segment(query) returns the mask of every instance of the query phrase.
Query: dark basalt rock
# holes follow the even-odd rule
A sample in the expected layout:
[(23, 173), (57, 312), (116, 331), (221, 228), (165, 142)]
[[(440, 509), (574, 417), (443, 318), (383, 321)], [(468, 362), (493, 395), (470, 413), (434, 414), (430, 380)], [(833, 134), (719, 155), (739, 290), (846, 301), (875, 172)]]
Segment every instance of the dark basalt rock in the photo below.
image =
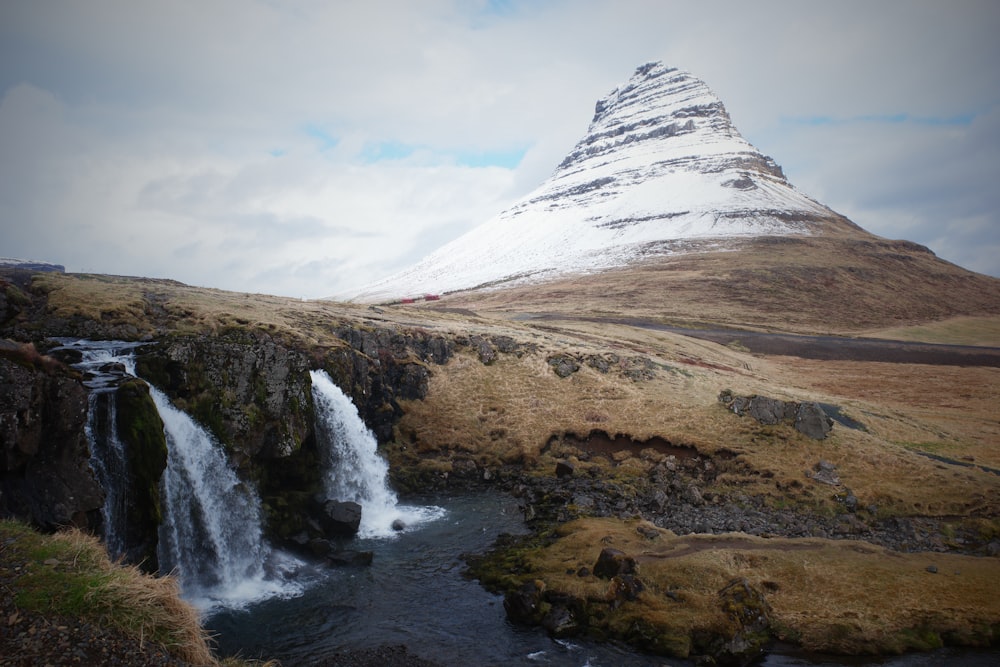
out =
[(100, 511), (104, 496), (89, 464), (89, 448), (85, 432), (87, 413), (88, 392), (81, 382), (55, 360), (39, 357), (32, 347), (6, 346), (0, 353), (0, 516), (25, 520), (44, 530), (51, 530), (70, 525), (93, 531), (100, 526)]
[(571, 477), (574, 474), (575, 468), (571, 462), (564, 461), (557, 462), (555, 471), (557, 478)]
[(362, 506), (354, 501), (344, 501), (330, 500), (323, 504), (323, 509), (318, 518), (322, 530), (328, 535), (333, 536), (350, 537), (357, 534), (362, 516)]
[(128, 504), (125, 540), (126, 551), (124, 557), (127, 562), (140, 564), (143, 569), (154, 573), (158, 568), (157, 553), (158, 531), (162, 516), (160, 481), (167, 464), (168, 450), (161, 419), (150, 394), (148, 383), (132, 378), (122, 383), (116, 391), (118, 437), (126, 452), (128, 469), (127, 493)]
[(548, 361), (554, 372), (561, 378), (566, 378), (579, 370), (580, 366), (579, 362), (575, 359), (567, 355), (558, 355), (550, 358)]
[(598, 558), (593, 568), (593, 574), (599, 578), (610, 579), (620, 576), (627, 575), (634, 575), (638, 573), (638, 565), (633, 557), (617, 549), (609, 547), (605, 547), (600, 553)]

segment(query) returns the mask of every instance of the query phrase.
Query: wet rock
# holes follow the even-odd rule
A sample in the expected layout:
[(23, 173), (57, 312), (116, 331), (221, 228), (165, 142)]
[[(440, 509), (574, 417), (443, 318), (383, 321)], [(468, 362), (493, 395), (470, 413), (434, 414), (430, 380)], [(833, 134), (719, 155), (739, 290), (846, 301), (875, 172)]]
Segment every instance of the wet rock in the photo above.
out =
[(104, 494), (90, 466), (90, 454), (86, 433), (88, 393), (80, 381), (58, 366), (47, 368), (44, 360), (31, 347), (26, 351), (17, 346), (0, 354), (0, 515), (20, 518), (48, 531), (71, 524), (85, 529), (98, 530)]
[(403, 530), (407, 527), (405, 523), (402, 519), (397, 518), (392, 522), (391, 526), (392, 530), (399, 532)]
[(327, 557), (334, 549), (333, 544), (328, 540), (320, 538), (314, 538), (309, 540), (305, 543), (310, 553), (317, 557)]
[(327, 561), (331, 566), (344, 567), (363, 567), (370, 566), (373, 561), (373, 551), (336, 550), (327, 554)]
[(542, 603), (542, 596), (545, 586), (544, 582), (536, 580), (525, 582), (519, 589), (509, 592), (505, 596), (503, 604), (508, 618), (512, 621), (527, 624), (537, 623)]
[(561, 604), (553, 604), (547, 613), (545, 613), (539, 624), (544, 628), (553, 636), (557, 638), (571, 636), (579, 632), (580, 626), (570, 609)]
[(325, 534), (332, 536), (353, 536), (358, 532), (362, 513), (362, 506), (356, 502), (348, 501), (328, 500), (323, 506), (323, 510), (318, 517), (321, 528)]
[(730, 622), (728, 631), (718, 633), (712, 637), (701, 647), (703, 652), (713, 658), (719, 665), (748, 665), (762, 655), (766, 645), (770, 640), (771, 609), (763, 594), (755, 588), (745, 579), (737, 579), (719, 591), (719, 606)]

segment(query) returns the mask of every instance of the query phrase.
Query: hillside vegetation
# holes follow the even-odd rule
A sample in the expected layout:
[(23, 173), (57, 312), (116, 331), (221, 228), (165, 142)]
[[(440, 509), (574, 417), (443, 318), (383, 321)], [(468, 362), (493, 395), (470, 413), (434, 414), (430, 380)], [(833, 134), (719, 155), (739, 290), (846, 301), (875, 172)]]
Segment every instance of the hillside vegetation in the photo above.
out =
[[(768, 603), (769, 633), (817, 650), (890, 652), (950, 643), (985, 644), (1000, 638), (1000, 616), (994, 582), (1000, 578), (1000, 430), (995, 407), (1000, 401), (1000, 367), (820, 360), (749, 353), (747, 349), (629, 325), (617, 316), (623, 313), (692, 325), (818, 332), (869, 332), (898, 339), (998, 346), (997, 280), (980, 277), (992, 291), (945, 305), (889, 298), (893, 285), (871, 298), (894, 304), (885, 316), (852, 315), (849, 301), (811, 310), (793, 299), (816, 285), (740, 303), (704, 298), (720, 291), (671, 290), (686, 274), (681, 259), (668, 268), (505, 292), (448, 296), (435, 303), (381, 308), (197, 289), (171, 282), (100, 276), (40, 275), (22, 289), (45, 300), (36, 312), (23, 311), (16, 329), (28, 339), (57, 333), (156, 340), (178, 335), (215, 335), (235, 328), (257, 330), (285, 345), (322, 354), (348, 345), (334, 330), (345, 323), (360, 331), (429, 333), (457, 344), (445, 364), (412, 359), (430, 374), (425, 398), (399, 401), (402, 413), (383, 449), (401, 489), (420, 489), (463, 482), (506, 483), (524, 495), (541, 540), (504, 546), (476, 571), (485, 583), (509, 593), (531, 583), (544, 607), (556, 600), (580, 600), (576, 629), (681, 655), (699, 647), (698, 632), (721, 628), (714, 596), (735, 580), (744, 581)], [(721, 392), (835, 406), (842, 418), (825, 440), (810, 439), (788, 423), (764, 424), (735, 414), (717, 400)], [(642, 591), (609, 590), (607, 581), (579, 575), (610, 544), (636, 560)], [(761, 293), (750, 264), (720, 280), (733, 295)], [(671, 530), (690, 510), (707, 529)], [(657, 645), (649, 636), (677, 638)], [(624, 290), (635, 287), (634, 303)]]

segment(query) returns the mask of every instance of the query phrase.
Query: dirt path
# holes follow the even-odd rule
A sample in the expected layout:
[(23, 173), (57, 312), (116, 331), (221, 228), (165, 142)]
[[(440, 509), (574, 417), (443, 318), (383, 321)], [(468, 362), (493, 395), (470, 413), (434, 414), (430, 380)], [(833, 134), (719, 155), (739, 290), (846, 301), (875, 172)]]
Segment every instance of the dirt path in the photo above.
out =
[(622, 325), (651, 330), (668, 332), (726, 345), (738, 344), (755, 354), (793, 356), (810, 359), (900, 363), (913, 364), (1000, 367), (1000, 348), (913, 342), (883, 339), (772, 333), (722, 329), (693, 329), (671, 326), (648, 320), (621, 318), (571, 318), (560, 314), (532, 316), (531, 320), (575, 320)]

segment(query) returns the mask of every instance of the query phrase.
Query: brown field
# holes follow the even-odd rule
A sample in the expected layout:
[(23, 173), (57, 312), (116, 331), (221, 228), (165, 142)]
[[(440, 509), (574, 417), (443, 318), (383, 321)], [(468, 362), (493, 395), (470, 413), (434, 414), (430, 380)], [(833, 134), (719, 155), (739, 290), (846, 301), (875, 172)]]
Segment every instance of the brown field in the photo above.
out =
[[(229, 327), (256, 328), (297, 345), (343, 346), (329, 331), (333, 323), (421, 329), (448, 335), (506, 335), (538, 348), (534, 353), (500, 355), (492, 365), (484, 365), (466, 347), (445, 366), (431, 366), (430, 393), (425, 400), (408, 402), (389, 453), (408, 452), (400, 461), (446, 467), (456, 452), (485, 466), (514, 461), (549, 472), (554, 459), (541, 451), (552, 435), (597, 430), (644, 439), (659, 436), (674, 444), (690, 445), (707, 454), (723, 449), (735, 452), (755, 470), (771, 473), (775, 482), (799, 481), (820, 458), (837, 464), (843, 481), (864, 502), (877, 503), (885, 513), (1000, 516), (1000, 476), (976, 468), (949, 464), (920, 455), (921, 451), (963, 463), (1000, 469), (1000, 368), (803, 360), (792, 357), (752, 355), (743, 350), (666, 332), (571, 319), (537, 321), (509, 319), (510, 313), (415, 307), (386, 307), (381, 314), (359, 305), (235, 293), (184, 286), (175, 282), (101, 276), (46, 274), (35, 279), (49, 294), (49, 309), (59, 317), (84, 316), (142, 331), (210, 332)], [(867, 433), (836, 426), (830, 439), (812, 442), (789, 427), (763, 427), (729, 413), (715, 399), (726, 388), (741, 394), (761, 394), (789, 400), (814, 400), (839, 405), (846, 414), (866, 425)], [(949, 342), (948, 332), (967, 343), (969, 332), (990, 332), (1000, 317), (983, 316), (930, 326), (939, 341)], [(559, 378), (546, 361), (553, 355), (618, 359), (605, 374), (584, 363), (571, 377)], [(784, 495), (759, 479), (731, 479), (749, 492)], [(652, 370), (645, 379), (629, 379), (629, 368), (645, 364)], [(815, 498), (795, 498), (814, 505)]]
[[(740, 464), (718, 476), (716, 492), (758, 495), (775, 504), (830, 515), (839, 511), (837, 496), (849, 487), (863, 507), (876, 506), (878, 517), (931, 517), (975, 527), (989, 540), (1000, 534), (1000, 368), (816, 360), (751, 354), (739, 345), (725, 346), (672, 333), (585, 320), (596, 315), (627, 313), (660, 321), (804, 332), (873, 333), (881, 337), (961, 344), (996, 344), (1000, 300), (987, 290), (984, 305), (964, 292), (950, 307), (904, 301), (883, 317), (854, 317), (848, 305), (755, 315), (734, 296), (723, 303), (720, 290), (670, 292), (675, 280), (710, 280), (679, 260), (679, 266), (614, 276), (601, 284), (593, 277), (527, 291), (447, 298), (435, 304), (370, 310), (366, 306), (205, 290), (162, 281), (50, 274), (37, 279), (48, 293), (51, 314), (65, 318), (85, 316), (140, 335), (168, 332), (209, 333), (233, 327), (258, 329), (290, 344), (326, 348), (345, 344), (330, 332), (334, 324), (434, 332), (445, 336), (504, 335), (532, 348), (500, 355), (488, 366), (468, 347), (460, 347), (447, 365), (432, 365), (427, 399), (403, 402), (404, 413), (384, 451), (393, 465), (447, 472), (457, 459), (473, 460), (482, 468), (517, 464), (531, 475), (553, 476), (556, 461), (573, 451), (545, 448), (553, 435), (599, 431), (645, 440), (654, 437), (710, 455), (724, 450)], [(933, 647), (943, 640), (978, 643), (1000, 622), (1000, 559), (934, 554), (899, 555), (863, 542), (761, 539), (744, 535), (642, 538), (629, 521), (589, 519), (560, 528), (560, 540), (531, 556), (536, 577), (576, 594), (601, 595), (600, 583), (565, 574), (568, 569), (592, 564), (605, 541), (636, 555), (651, 589), (626, 610), (669, 627), (714, 623), (708, 600), (732, 577), (745, 577), (764, 589), (785, 637), (812, 648), (850, 652)], [(728, 412), (716, 399), (721, 390), (835, 404), (868, 430), (852, 430), (837, 424), (827, 440), (812, 441), (788, 426), (762, 426)], [(591, 458), (579, 467), (618, 477), (644, 477), (652, 463), (639, 454)], [(836, 488), (812, 482), (806, 474), (821, 459), (835, 464), (843, 486)], [(555, 357), (575, 357), (581, 368), (568, 377), (559, 378), (548, 361)], [(683, 609), (654, 591), (685, 590)], [(922, 307), (946, 314), (935, 319), (915, 317)], [(590, 362), (597, 357), (608, 363), (604, 373)], [(670, 296), (655, 304), (647, 296), (653, 292)], [(935, 279), (952, 274), (945, 264)], [(980, 277), (993, 289), (1000, 281)]]

